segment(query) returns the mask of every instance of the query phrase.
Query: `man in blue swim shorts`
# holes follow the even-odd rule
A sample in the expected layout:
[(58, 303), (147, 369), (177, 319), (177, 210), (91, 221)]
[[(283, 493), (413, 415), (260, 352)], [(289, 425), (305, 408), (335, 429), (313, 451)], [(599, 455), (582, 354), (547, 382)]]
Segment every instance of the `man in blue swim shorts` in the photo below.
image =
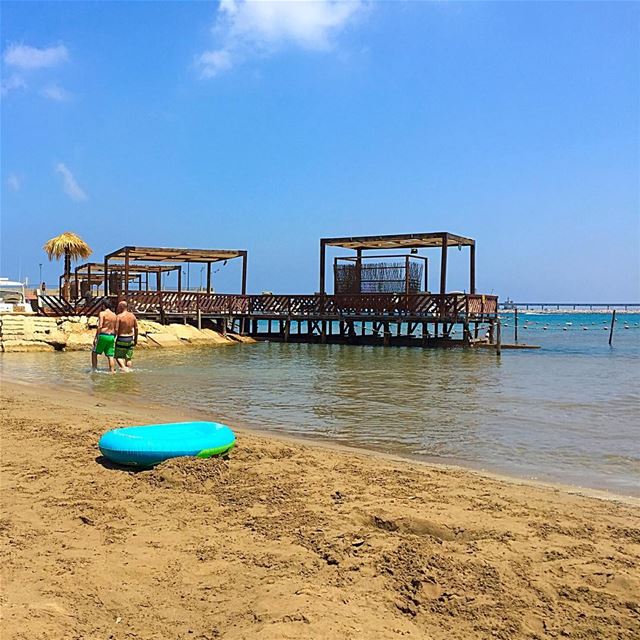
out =
[(116, 361), (122, 371), (127, 372), (132, 369), (133, 348), (137, 345), (138, 337), (138, 325), (136, 316), (128, 310), (126, 301), (122, 301), (118, 303), (115, 330), (115, 355)]

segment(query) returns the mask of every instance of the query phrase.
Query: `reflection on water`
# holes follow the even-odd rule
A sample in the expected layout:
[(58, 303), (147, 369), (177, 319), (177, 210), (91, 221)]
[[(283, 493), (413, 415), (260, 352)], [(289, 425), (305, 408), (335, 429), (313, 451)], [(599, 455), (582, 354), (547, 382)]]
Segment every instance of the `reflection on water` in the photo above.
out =
[(564, 332), (568, 316), (528, 316), (526, 341), (543, 345), (540, 351), (504, 351), (500, 359), (489, 351), (272, 344), (136, 352), (137, 371), (127, 374), (89, 373), (87, 353), (3, 354), (0, 363), (3, 376), (91, 390), (97, 395), (127, 397), (136, 396), (210, 412), (214, 419), (271, 430), (322, 438), (378, 450), (491, 469), (518, 475), (612, 490), (628, 494), (640, 495), (640, 428), (638, 418), (640, 403), (640, 328), (633, 328), (638, 316), (628, 316), (630, 331), (617, 330), (613, 349), (609, 348), (605, 331), (581, 331), (582, 323), (595, 322), (600, 329), (604, 321), (573, 317), (576, 327)]

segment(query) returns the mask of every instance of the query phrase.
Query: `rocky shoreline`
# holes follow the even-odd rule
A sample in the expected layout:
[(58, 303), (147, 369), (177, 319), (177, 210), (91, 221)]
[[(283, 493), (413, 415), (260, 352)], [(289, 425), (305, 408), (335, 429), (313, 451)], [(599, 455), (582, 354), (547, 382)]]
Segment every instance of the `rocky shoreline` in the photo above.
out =
[[(59, 318), (9, 314), (0, 315), (0, 352), (33, 352), (90, 350), (94, 340), (97, 318), (84, 316)], [(178, 347), (193, 345), (204, 345), (219, 346), (255, 342), (252, 338), (229, 333), (225, 335), (209, 329), (198, 329), (190, 325), (180, 324), (163, 325), (156, 322), (140, 320), (138, 348), (155, 348)]]

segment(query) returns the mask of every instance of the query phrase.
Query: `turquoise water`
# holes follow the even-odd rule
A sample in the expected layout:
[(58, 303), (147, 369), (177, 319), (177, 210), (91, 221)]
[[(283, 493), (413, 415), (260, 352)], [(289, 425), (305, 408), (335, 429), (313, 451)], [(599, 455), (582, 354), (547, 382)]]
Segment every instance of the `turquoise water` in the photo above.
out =
[[(126, 400), (130, 395), (209, 411), (213, 420), (358, 446), (403, 455), (501, 472), (516, 476), (607, 490), (626, 495), (640, 495), (640, 314), (619, 315), (612, 348), (608, 344), (610, 314), (520, 314), (519, 341), (541, 345), (541, 350), (505, 350), (499, 358), (490, 350), (446, 350), (267, 343), (231, 347), (144, 351), (137, 352), (135, 374), (110, 376), (88, 372), (88, 353), (2, 354), (0, 366), (3, 377), (51, 385), (60, 384)], [(513, 315), (504, 315), (503, 341), (513, 340)]]

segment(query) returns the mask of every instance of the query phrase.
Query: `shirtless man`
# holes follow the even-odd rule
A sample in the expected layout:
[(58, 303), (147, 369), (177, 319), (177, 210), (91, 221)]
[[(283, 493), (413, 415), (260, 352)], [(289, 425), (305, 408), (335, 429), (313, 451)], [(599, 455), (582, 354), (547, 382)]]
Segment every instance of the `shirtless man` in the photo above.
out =
[(115, 359), (122, 371), (129, 372), (132, 368), (133, 348), (137, 345), (138, 337), (138, 324), (135, 315), (128, 311), (126, 300), (118, 303), (115, 330)]
[(107, 300), (105, 304), (105, 308), (99, 313), (97, 327), (91, 355), (92, 365), (92, 370), (97, 370), (98, 364), (98, 355), (103, 354), (107, 357), (110, 372), (115, 373), (115, 363), (114, 359), (116, 322), (116, 315), (113, 311), (111, 301)]

